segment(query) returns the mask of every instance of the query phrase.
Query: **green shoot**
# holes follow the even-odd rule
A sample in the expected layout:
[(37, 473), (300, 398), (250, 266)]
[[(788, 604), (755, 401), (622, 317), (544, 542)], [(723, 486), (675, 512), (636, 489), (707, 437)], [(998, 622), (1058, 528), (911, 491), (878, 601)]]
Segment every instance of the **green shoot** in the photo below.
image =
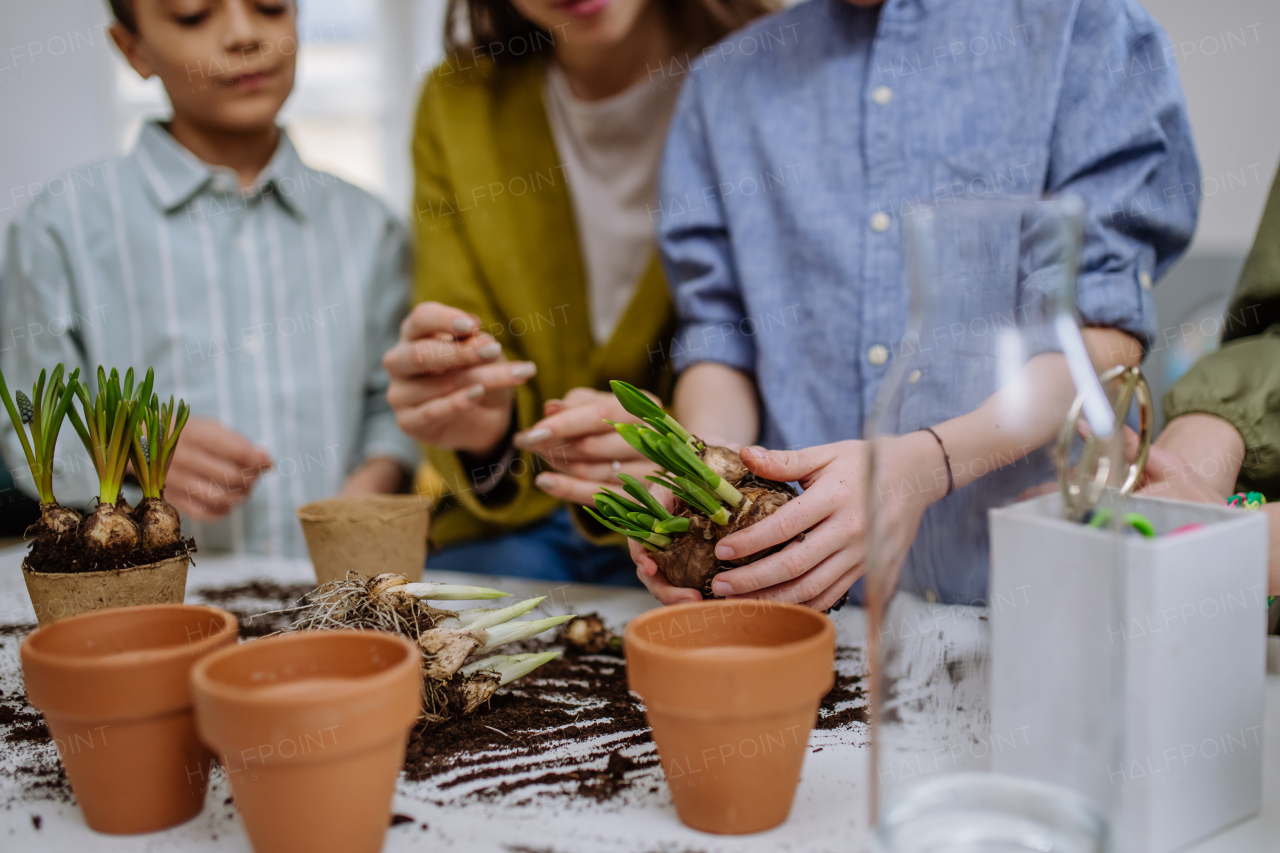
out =
[(644, 505), (651, 514), (664, 521), (675, 518), (648, 490), (645, 486), (633, 477), (624, 473), (618, 473), (618, 478), (623, 482), (625, 491)]
[(58, 364), (46, 382), (46, 373), (42, 369), (30, 399), (20, 389), (17, 393), (17, 403), (11, 398), (2, 373), (0, 373), (0, 396), (17, 433), (42, 504), (55, 503), (52, 487), (54, 454), (59, 431), (79, 387), (78, 369), (73, 371), (63, 384), (64, 365)]
[(707, 466), (689, 445), (641, 425), (610, 422), (622, 437), (635, 449), (666, 471), (693, 481), (706, 491), (715, 495), (715, 501), (735, 510), (743, 501), (741, 493)]
[(150, 397), (154, 376), (153, 371), (148, 369), (145, 379), (135, 390), (133, 368), (127, 371), (122, 385), (118, 372), (114, 368), (108, 376), (101, 366), (97, 370), (98, 385), (96, 394), (91, 398), (84, 383), (77, 383), (76, 392), (83, 410), (83, 421), (73, 407), (68, 407), (67, 413), (92, 460), (99, 479), (99, 503), (114, 504), (119, 498), (125, 470), (146, 408), (144, 401)]
[(618, 400), (627, 412), (649, 424), (663, 436), (674, 436), (681, 442), (701, 448), (696, 438), (648, 396), (638, 389), (625, 382), (615, 380), (610, 382), (610, 386)]
[[(620, 515), (607, 514), (584, 506), (584, 510), (601, 524), (608, 529), (640, 542), (651, 549), (660, 549), (669, 546), (673, 540), (666, 534), (658, 531), (652, 527), (632, 520), (624, 514)], [(598, 509), (601, 504), (597, 503)]]
[(466, 665), (459, 670), (464, 677), (481, 673), (492, 673), (498, 677), (500, 686), (505, 685), (527, 674), (542, 665), (560, 656), (560, 651), (533, 653), (514, 655), (498, 655), (485, 658)]
[(668, 489), (678, 498), (716, 523), (723, 526), (729, 522), (730, 516), (728, 509), (721, 505), (712, 494), (700, 485), (685, 477), (648, 476), (647, 479)]
[[(142, 428), (135, 431), (130, 449), (134, 470), (145, 498), (162, 499), (166, 479), (179, 436), (186, 423), (190, 413), (189, 407), (180, 399), (175, 406), (172, 395), (167, 404), (162, 405), (157, 395), (152, 395), (149, 401), (139, 401), (142, 408), (141, 421)], [(152, 378), (149, 370), (147, 382)]]

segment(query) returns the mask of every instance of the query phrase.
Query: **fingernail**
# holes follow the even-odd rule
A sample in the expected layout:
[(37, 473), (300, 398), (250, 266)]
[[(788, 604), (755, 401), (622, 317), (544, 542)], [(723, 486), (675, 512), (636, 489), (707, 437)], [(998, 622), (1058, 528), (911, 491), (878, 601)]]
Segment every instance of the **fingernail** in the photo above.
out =
[(554, 488), (557, 482), (555, 476), (545, 473), (541, 473), (535, 479), (535, 483), (540, 489), (547, 490)]
[(511, 368), (511, 377), (518, 379), (522, 379), (534, 376), (537, 372), (536, 364), (532, 362), (523, 362), (515, 365)]
[(734, 553), (734, 549), (724, 544), (720, 544), (716, 546), (715, 555), (718, 559), (724, 560), (733, 559), (735, 555)]
[(767, 456), (767, 450), (760, 446), (751, 446), (744, 449), (747, 453), (753, 456), (763, 458)]
[(483, 396), (485, 392), (485, 388), (481, 383), (468, 389), (465, 395), (467, 399), (472, 400), (478, 399)]
[(455, 332), (463, 333), (472, 331), (474, 327), (474, 322), (469, 318), (455, 318), (452, 322), (452, 327)]
[(530, 429), (525, 432), (517, 434), (514, 438), (514, 442), (518, 445), (529, 445), (536, 444), (547, 439), (551, 436), (551, 430), (546, 428)]
[(733, 592), (731, 585), (724, 581), (718, 580), (712, 581), (712, 591), (715, 595), (726, 596)]
[(502, 354), (501, 344), (494, 342), (478, 348), (477, 353), (480, 357), (487, 359), (495, 358)]

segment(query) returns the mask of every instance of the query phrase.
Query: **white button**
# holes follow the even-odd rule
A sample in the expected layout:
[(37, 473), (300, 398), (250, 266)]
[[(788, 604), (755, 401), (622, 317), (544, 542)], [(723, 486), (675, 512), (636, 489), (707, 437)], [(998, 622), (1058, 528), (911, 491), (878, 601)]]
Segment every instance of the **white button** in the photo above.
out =
[(889, 103), (892, 98), (892, 90), (886, 86), (880, 86), (872, 91), (872, 98), (875, 103), (879, 105), (885, 105)]
[(872, 229), (878, 233), (882, 233), (888, 230), (890, 223), (890, 218), (885, 212), (877, 212), (870, 218), (870, 225)]
[(867, 355), (868, 361), (875, 366), (881, 366), (887, 361), (889, 354), (887, 349), (884, 345), (876, 344), (869, 348)]
[(214, 178), (213, 187), (216, 192), (223, 193), (231, 193), (236, 187), (235, 181), (231, 176), (224, 174), (219, 174)]
[(1145, 271), (1140, 272), (1138, 277), (1140, 285), (1144, 290), (1151, 290), (1153, 282), (1150, 274)]
[(916, 384), (920, 380), (921, 376), (921, 371), (917, 369), (912, 371), (909, 375), (908, 380), (910, 384)]

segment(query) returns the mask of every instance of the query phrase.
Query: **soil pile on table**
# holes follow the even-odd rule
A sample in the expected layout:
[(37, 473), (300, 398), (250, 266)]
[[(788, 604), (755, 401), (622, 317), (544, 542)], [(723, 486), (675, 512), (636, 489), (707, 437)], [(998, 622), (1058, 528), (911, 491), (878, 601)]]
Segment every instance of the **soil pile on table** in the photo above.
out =
[(24, 798), (34, 800), (49, 799), (69, 803), (74, 801), (70, 786), (41, 714), (30, 705), (23, 691), (0, 692), (0, 742), (16, 761), (10, 766), (7, 762), (4, 771), (15, 779)]
[[(636, 772), (658, 765), (642, 704), (628, 691), (624, 659), (611, 655), (578, 655), (570, 653), (547, 664), (494, 697), (476, 713), (438, 728), (412, 732), (405, 770), (410, 780), (430, 780), (438, 791), (465, 790), (464, 799), (496, 800), (520, 789), (537, 789), (538, 795), (551, 794), (605, 801), (637, 784), (652, 785), (660, 776)], [(544, 642), (529, 642), (520, 651), (541, 651), (553, 646)]]
[[(641, 701), (627, 689), (625, 662), (620, 656), (567, 653), (494, 697), (471, 716), (430, 731), (416, 730), (411, 736), (405, 769), (408, 779), (427, 782), (451, 800), (495, 801), (520, 790), (532, 797), (582, 798), (604, 803), (632, 790), (660, 791), (662, 776)], [(840, 648), (835, 685), (822, 701), (816, 731), (834, 731), (867, 721), (866, 697), (860, 674), (844, 674), (861, 658), (857, 649)], [(541, 651), (555, 644), (529, 641), (521, 651)]]

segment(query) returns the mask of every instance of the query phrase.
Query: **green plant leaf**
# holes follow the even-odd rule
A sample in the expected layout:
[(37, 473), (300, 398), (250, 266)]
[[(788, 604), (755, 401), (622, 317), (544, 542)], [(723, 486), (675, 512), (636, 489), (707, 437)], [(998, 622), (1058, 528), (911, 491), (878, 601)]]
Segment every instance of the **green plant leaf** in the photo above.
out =
[(624, 489), (632, 496), (644, 504), (652, 514), (661, 520), (670, 519), (672, 515), (640, 482), (630, 475), (619, 472), (618, 477), (624, 484)]

